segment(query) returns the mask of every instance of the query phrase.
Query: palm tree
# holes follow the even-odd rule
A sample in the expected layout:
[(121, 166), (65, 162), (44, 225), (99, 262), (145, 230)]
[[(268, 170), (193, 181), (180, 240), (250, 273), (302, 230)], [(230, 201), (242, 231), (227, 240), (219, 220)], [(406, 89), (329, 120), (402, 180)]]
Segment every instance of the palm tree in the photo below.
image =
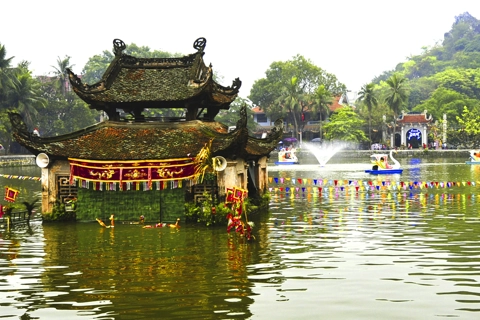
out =
[(325, 85), (322, 84), (317, 87), (312, 96), (313, 100), (313, 106), (312, 104), (313, 109), (312, 111), (316, 113), (317, 111), (319, 114), (319, 129), (320, 139), (323, 136), (322, 131), (322, 123), (323, 119), (322, 116), (324, 113), (327, 117), (330, 110), (329, 107), (333, 101), (333, 96), (331, 92), (326, 89)]
[(27, 223), (29, 223), (30, 219), (33, 214), (33, 210), (37, 207), (37, 202), (39, 201), (38, 197), (30, 202), (26, 201), (22, 202), (22, 203), (27, 211)]
[(370, 143), (372, 142), (371, 135), (371, 118), (372, 110), (373, 106), (377, 106), (378, 104), (378, 100), (375, 95), (374, 90), (374, 83), (370, 83), (363, 86), (362, 87), (359, 93), (358, 101), (363, 101), (365, 105), (366, 105), (368, 110), (369, 130), (369, 139)]
[(385, 103), (390, 107), (394, 114), (393, 140), (393, 147), (396, 146), (395, 142), (396, 126), (397, 118), (400, 112), (403, 105), (407, 102), (408, 98), (407, 83), (407, 79), (396, 73), (389, 77), (386, 81), (389, 87), (389, 91), (385, 99)]
[(7, 94), (11, 88), (14, 88), (17, 83), (16, 79), (14, 75), (14, 69), (12, 69), (10, 65), (11, 61), (14, 57), (6, 58), (7, 54), (6, 48), (0, 42), (0, 105), (5, 101)]
[(295, 138), (298, 132), (298, 128), (297, 113), (298, 115), (300, 110), (301, 104), (301, 99), (302, 95), (299, 86), (298, 78), (294, 76), (290, 80), (283, 88), (280, 97), (275, 101), (287, 109), (287, 110), (293, 119), (294, 124)]
[(19, 68), (19, 71), (17, 75), (18, 84), (14, 90), (12, 90), (8, 98), (9, 106), (14, 107), (22, 114), (27, 123), (33, 126), (34, 124), (34, 119), (37, 119), (39, 110), (45, 108), (46, 100), (42, 98), (42, 94), (39, 81), (33, 78), (27, 69)]
[(57, 66), (52, 66), (54, 69), (53, 73), (54, 75), (58, 80), (59, 85), (61, 89), (62, 94), (65, 96), (68, 83), (68, 74), (67, 69), (71, 69), (74, 65), (71, 65), (70, 62), (71, 57), (67, 55), (62, 60), (59, 56), (57, 59)]

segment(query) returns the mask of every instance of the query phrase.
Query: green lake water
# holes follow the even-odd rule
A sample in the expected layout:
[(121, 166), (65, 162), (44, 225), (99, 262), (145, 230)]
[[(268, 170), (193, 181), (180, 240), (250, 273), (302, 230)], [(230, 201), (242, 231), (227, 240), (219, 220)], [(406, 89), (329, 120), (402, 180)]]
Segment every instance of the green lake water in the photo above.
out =
[[(106, 229), (95, 223), (43, 224), (36, 220), (29, 226), (17, 226), (9, 232), (0, 231), (0, 319), (446, 319), (479, 319), (480, 310), (480, 166), (466, 165), (463, 158), (412, 158), (399, 159), (404, 169), (403, 175), (371, 176), (363, 172), (371, 166), (356, 159), (329, 162), (323, 167), (317, 164), (269, 167), (271, 197), (270, 210), (248, 217), (256, 223), (253, 232), (256, 241), (246, 242), (234, 232), (228, 233), (224, 227), (209, 228), (182, 224), (179, 229), (161, 228), (145, 229), (138, 225), (116, 224), (114, 228)], [(40, 182), (0, 178), (1, 186), (16, 186), (25, 199), (38, 195)], [(40, 170), (35, 167), (2, 168), (3, 173), (39, 176)]]

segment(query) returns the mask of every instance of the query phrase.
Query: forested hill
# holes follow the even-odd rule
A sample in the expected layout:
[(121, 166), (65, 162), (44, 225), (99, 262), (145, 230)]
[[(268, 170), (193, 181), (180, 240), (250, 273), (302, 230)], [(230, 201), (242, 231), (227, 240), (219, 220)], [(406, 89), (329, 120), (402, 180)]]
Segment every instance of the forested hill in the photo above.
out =
[(457, 116), (461, 115), (464, 105), (470, 110), (480, 110), (480, 21), (467, 12), (455, 17), (451, 30), (445, 33), (443, 42), (427, 48), (419, 55), (410, 57), (408, 61), (398, 64), (395, 70), (387, 71), (371, 81), (376, 84), (380, 84), (394, 73), (399, 73), (409, 80), (409, 90), (408, 111), (422, 111), (426, 110), (436, 119), (442, 119), (444, 113), (452, 124)]

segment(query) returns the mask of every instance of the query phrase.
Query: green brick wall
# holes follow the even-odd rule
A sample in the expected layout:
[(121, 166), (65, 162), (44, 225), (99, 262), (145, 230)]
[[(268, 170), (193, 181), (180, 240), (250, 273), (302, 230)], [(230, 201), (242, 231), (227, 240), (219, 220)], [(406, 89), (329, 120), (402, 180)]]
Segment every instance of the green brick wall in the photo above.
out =
[(131, 221), (138, 222), (141, 215), (145, 215), (145, 223), (170, 222), (175, 222), (178, 217), (183, 221), (185, 218), (185, 192), (184, 188), (142, 191), (98, 191), (82, 188), (78, 188), (78, 199), (76, 211), (76, 217), (77, 221), (93, 221), (97, 218), (102, 219), (107, 225), (110, 214), (115, 214), (115, 221)]

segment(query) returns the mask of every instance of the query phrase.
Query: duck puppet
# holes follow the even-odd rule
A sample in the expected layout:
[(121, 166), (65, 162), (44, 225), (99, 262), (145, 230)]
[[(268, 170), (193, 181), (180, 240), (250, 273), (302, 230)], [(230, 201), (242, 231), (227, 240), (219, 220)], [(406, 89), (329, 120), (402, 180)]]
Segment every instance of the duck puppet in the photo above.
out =
[(154, 225), (146, 225), (142, 227), (144, 228), (159, 228), (163, 227), (176, 228), (180, 228), (179, 221), (180, 223), (180, 218), (177, 218), (176, 223), (174, 224), (161, 223), (161, 222)]
[(114, 228), (114, 215), (112, 214), (109, 219), (111, 222), (110, 221), (110, 225), (107, 226), (101, 219), (97, 218), (96, 219), (99, 224), (103, 227), (108, 228)]

